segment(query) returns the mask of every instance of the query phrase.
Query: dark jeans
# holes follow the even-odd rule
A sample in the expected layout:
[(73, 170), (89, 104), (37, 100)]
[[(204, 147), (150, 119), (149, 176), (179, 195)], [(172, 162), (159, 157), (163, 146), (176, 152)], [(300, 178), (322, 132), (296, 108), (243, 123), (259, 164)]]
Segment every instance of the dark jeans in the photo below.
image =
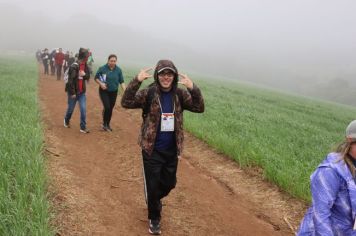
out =
[(103, 112), (103, 125), (109, 125), (111, 120), (112, 114), (113, 109), (115, 105), (118, 93), (118, 91), (110, 92), (106, 90), (103, 90), (99, 88), (99, 95), (104, 107)]
[(176, 175), (178, 163), (178, 160), (176, 148), (166, 150), (164, 151), (154, 150), (150, 157), (145, 151), (142, 151), (144, 169), (145, 173), (146, 184), (147, 192), (148, 214), (148, 218), (152, 220), (156, 220), (161, 218), (161, 212), (162, 206), (160, 201), (163, 197), (167, 196), (172, 189), (175, 188), (177, 180), (176, 179)]
[(54, 75), (55, 73), (55, 65), (53, 61), (50, 62), (51, 75)]
[(44, 74), (48, 75), (49, 73), (49, 67), (48, 63), (43, 63), (44, 67)]
[(58, 63), (56, 66), (57, 80), (60, 80), (61, 76), (62, 69), (62, 65), (58, 65)]
[(77, 101), (79, 102), (80, 112), (80, 128), (84, 130), (86, 127), (86, 97), (85, 93), (79, 94), (81, 95), (76, 95), (76, 98), (71, 98), (71, 96), (68, 92), (67, 94), (68, 98), (68, 107), (65, 115), (65, 119), (66, 123), (69, 123), (75, 107)]

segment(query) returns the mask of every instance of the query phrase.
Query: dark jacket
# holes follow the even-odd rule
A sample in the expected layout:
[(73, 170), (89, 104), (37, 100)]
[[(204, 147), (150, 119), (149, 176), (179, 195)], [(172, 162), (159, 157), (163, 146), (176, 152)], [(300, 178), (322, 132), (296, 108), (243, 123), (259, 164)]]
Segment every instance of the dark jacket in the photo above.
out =
[(68, 62), (68, 66), (70, 66), (75, 62), (75, 58), (73, 57), (69, 57)]
[[(160, 97), (160, 92), (158, 78), (158, 72), (161, 68), (170, 67), (176, 71), (173, 83), (173, 94), (175, 105), (175, 129), (177, 152), (179, 156), (182, 153), (184, 136), (183, 129), (183, 111), (187, 110), (200, 113), (204, 112), (204, 101), (200, 89), (194, 84), (192, 90), (182, 89), (177, 87), (178, 83), (178, 73), (176, 68), (172, 62), (168, 60), (160, 60), (155, 69), (154, 76), (155, 84), (152, 86), (156, 86), (155, 93), (152, 100), (150, 111), (144, 119), (141, 128), (141, 132), (139, 136), (139, 143), (142, 149), (151, 155), (154, 147), (156, 136), (161, 114), (158, 100)], [(140, 90), (141, 82), (139, 82), (136, 76), (128, 85), (121, 100), (122, 106), (126, 108), (144, 108), (148, 99), (148, 93), (149, 89), (147, 88)]]
[[(78, 81), (79, 75), (79, 65), (85, 61), (86, 61), (88, 56), (88, 52), (86, 49), (80, 48), (77, 62), (72, 64), (69, 68), (68, 74), (69, 74), (68, 78), (68, 82), (67, 82), (65, 87), (65, 91), (72, 95), (78, 94), (79, 90), (79, 85)], [(85, 71), (86, 75), (84, 76), (83, 77), (83, 86), (82, 93), (86, 93), (86, 85), (85, 81), (90, 79), (90, 72), (86, 62), (85, 63)]]
[(42, 58), (43, 64), (47, 64), (45, 65), (49, 64), (49, 59), (50, 61), (49, 54), (48, 52), (44, 52), (41, 56)]

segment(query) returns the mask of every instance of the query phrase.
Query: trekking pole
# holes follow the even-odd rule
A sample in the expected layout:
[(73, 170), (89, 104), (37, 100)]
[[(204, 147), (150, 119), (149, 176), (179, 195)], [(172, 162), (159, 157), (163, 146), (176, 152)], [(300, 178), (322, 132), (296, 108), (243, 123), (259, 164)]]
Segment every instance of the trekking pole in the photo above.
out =
[(144, 193), (146, 205), (148, 204), (147, 201), (147, 197), (148, 199), (147, 194), (147, 188), (145, 175), (144, 162), (142, 158), (142, 169), (143, 179), (144, 189)]

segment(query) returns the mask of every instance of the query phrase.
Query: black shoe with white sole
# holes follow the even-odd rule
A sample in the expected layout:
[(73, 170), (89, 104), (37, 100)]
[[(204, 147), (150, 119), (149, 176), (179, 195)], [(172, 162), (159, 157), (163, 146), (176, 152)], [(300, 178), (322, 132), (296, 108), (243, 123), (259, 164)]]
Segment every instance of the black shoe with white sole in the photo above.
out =
[(160, 221), (158, 220), (149, 220), (149, 233), (153, 235), (160, 235), (161, 233)]
[(69, 122), (66, 122), (65, 118), (64, 120), (64, 127), (66, 128), (70, 128), (70, 126)]

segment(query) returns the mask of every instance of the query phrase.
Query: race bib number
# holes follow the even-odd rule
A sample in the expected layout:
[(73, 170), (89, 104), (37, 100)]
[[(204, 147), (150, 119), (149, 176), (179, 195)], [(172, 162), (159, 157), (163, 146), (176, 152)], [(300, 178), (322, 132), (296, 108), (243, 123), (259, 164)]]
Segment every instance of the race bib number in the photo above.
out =
[(161, 131), (163, 132), (167, 132), (174, 131), (174, 113), (162, 113), (161, 118)]

